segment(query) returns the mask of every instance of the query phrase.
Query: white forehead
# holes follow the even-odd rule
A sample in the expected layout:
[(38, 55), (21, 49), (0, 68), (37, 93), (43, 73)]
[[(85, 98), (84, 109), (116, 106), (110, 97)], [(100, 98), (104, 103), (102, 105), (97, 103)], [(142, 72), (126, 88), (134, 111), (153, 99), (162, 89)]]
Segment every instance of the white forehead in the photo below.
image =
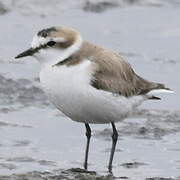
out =
[(62, 37), (47, 37), (49, 36), (45, 37), (39, 36), (36, 34), (35, 34), (31, 43), (31, 47), (34, 48), (36, 48), (46, 44), (50, 41), (60, 42), (64, 42), (67, 40)]
[(36, 48), (47, 43), (48, 41), (48, 39), (46, 38), (40, 37), (36, 34), (37, 35), (34, 35), (31, 45), (32, 48)]

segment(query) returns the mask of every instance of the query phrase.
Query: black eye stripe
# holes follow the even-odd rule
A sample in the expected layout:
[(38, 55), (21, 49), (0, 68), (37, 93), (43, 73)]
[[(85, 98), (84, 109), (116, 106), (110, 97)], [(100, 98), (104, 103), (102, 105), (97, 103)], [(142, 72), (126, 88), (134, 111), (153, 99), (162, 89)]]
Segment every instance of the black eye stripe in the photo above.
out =
[(54, 41), (49, 41), (48, 43), (47, 41), (47, 46), (53, 46), (57, 43)]
[(33, 51), (36, 52), (37, 52), (42, 49), (46, 49), (45, 48), (54, 46), (56, 43), (55, 41), (50, 41), (45, 44), (38, 46), (40, 47), (33, 48)]

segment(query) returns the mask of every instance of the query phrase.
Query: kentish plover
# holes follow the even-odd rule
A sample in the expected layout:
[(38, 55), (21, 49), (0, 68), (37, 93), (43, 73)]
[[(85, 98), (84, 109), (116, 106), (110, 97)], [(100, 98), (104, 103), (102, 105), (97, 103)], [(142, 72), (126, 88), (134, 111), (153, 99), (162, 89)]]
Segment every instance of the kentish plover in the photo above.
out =
[(72, 29), (63, 27), (52, 27), (39, 31), (34, 37), (31, 46), (32, 47), (15, 57), (20, 58), (27, 56), (33, 56), (38, 60), (41, 66), (40, 77), (40, 81), (51, 102), (62, 112), (71, 119), (75, 121), (84, 123), (86, 128), (87, 144), (85, 154), (84, 168), (87, 169), (88, 154), (91, 135), (91, 131), (89, 123), (111, 123), (113, 131), (112, 138), (112, 145), (108, 168), (111, 173), (112, 169), (112, 163), (118, 135), (115, 125), (116, 122), (120, 122), (127, 117), (143, 102), (150, 99), (161, 99), (156, 95), (159, 93), (168, 93), (173, 92), (168, 88), (166, 88), (163, 84), (151, 82), (146, 80), (135, 73), (130, 65), (118, 54), (112, 51), (95, 45), (82, 39), (81, 34)]

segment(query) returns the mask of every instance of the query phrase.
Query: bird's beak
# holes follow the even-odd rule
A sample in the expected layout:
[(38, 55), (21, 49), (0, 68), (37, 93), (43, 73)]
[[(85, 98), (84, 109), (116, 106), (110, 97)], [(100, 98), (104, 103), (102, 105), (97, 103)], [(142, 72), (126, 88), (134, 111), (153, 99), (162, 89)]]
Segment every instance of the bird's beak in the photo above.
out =
[(35, 49), (31, 48), (30, 48), (25, 51), (21, 53), (14, 58), (17, 58), (15, 59), (24, 57), (28, 56), (32, 56), (36, 51)]

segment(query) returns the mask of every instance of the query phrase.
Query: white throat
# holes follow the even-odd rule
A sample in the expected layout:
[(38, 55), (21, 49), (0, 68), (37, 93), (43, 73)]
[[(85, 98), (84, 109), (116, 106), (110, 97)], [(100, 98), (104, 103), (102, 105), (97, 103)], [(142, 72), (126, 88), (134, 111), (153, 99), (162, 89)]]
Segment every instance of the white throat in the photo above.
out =
[(78, 35), (75, 42), (70, 47), (63, 49), (50, 47), (48, 48), (39, 50), (34, 56), (37, 59), (41, 66), (41, 68), (54, 65), (66, 59), (79, 50), (81, 46), (83, 41), (81, 36), (79, 35)]

